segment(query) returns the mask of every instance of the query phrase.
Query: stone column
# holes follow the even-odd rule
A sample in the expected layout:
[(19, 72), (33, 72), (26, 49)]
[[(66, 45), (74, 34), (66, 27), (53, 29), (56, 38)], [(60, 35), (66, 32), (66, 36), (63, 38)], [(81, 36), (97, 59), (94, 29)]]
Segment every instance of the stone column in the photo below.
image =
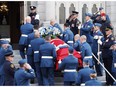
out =
[(50, 21), (51, 19), (55, 19), (55, 1), (48, 1), (44, 2), (46, 3), (46, 12), (45, 10), (46, 16), (46, 21)]
[(114, 28), (114, 31), (113, 32), (116, 37), (116, 9), (115, 11), (116, 7), (116, 2), (114, 1), (108, 2), (110, 1), (106, 1), (106, 5), (105, 3), (106, 8), (106, 12), (109, 16), (112, 24)]

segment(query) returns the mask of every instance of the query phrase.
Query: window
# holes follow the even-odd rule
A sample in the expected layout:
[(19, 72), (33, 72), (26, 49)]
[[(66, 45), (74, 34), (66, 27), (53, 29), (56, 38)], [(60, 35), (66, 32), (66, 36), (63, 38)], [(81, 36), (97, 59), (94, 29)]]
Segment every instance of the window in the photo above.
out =
[(82, 8), (82, 23), (86, 22), (85, 21), (85, 13), (89, 12), (88, 11), (88, 8), (86, 4), (84, 4)]
[(74, 4), (71, 4), (69, 10), (69, 14), (73, 13), (71, 12), (76, 10), (75, 9)]
[(59, 22), (60, 24), (64, 24), (65, 22), (65, 8), (63, 3), (62, 3), (59, 8)]

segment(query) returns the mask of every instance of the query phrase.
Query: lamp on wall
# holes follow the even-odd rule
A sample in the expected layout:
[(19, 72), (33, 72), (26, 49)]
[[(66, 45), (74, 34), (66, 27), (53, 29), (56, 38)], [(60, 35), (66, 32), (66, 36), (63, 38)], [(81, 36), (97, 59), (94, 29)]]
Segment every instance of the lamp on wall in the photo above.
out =
[(8, 9), (6, 4), (4, 2), (0, 7), (0, 11), (3, 12), (8, 12)]

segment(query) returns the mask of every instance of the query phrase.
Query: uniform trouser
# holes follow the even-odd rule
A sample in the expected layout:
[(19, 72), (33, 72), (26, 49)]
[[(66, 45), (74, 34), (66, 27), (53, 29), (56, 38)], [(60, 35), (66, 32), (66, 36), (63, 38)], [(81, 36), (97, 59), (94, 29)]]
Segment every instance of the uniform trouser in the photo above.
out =
[[(94, 60), (96, 70), (97, 74), (97, 76), (102, 76), (103, 74), (103, 69), (101, 65), (97, 63), (99, 62), (94, 58), (93, 60)], [(97, 53), (94, 53), (94, 54), (98, 59)], [(102, 64), (102, 60), (100, 55), (100, 61)]]
[(43, 81), (43, 85), (47, 85), (45, 86), (49, 85), (52, 85), (53, 87), (54, 83), (54, 68), (52, 67), (41, 67), (42, 75)]
[(64, 86), (68, 86), (75, 85), (75, 81), (64, 81)]
[(0, 86), (3, 86), (4, 84), (4, 75), (0, 75)]
[(35, 70), (35, 66), (34, 62), (33, 57), (32, 55), (27, 55), (27, 61), (34, 70)]
[[(111, 57), (109, 58), (103, 58), (103, 62), (106, 69), (112, 74), (112, 70), (111, 72), (112, 66), (112, 58)], [(107, 73), (106, 71), (106, 84), (108, 85), (112, 85), (113, 84), (113, 80)]]
[[(25, 57), (28, 46), (26, 45), (19, 45), (19, 49), (21, 57), (24, 59)], [(26, 52), (25, 50), (26, 48)]]
[(35, 64), (36, 73), (38, 82), (38, 85), (43, 85), (42, 72), (41, 74), (40, 63), (38, 62), (33, 63)]

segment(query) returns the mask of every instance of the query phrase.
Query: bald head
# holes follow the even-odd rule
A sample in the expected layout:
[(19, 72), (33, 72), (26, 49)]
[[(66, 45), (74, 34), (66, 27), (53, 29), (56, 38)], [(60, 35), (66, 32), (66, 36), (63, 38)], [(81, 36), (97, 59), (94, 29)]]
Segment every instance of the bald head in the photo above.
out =
[(79, 40), (80, 39), (80, 35), (78, 34), (77, 33), (74, 37), (75, 41)]
[(80, 41), (81, 43), (86, 42), (87, 39), (85, 35), (83, 35), (80, 37)]
[(53, 18), (50, 22), (51, 25), (53, 26), (56, 22), (55, 18), (54, 20)]
[(28, 15), (25, 19), (26, 24), (27, 23), (31, 23), (31, 17), (29, 16)]

